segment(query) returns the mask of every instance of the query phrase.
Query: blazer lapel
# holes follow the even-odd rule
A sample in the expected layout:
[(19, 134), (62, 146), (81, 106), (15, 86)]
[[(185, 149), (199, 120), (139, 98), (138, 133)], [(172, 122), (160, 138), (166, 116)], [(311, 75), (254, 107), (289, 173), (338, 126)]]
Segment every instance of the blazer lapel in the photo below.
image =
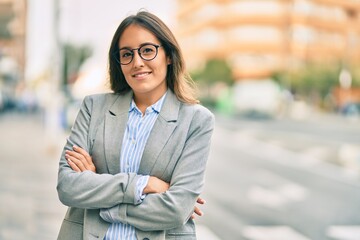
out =
[(148, 139), (143, 153), (139, 169), (139, 174), (148, 175), (150, 174), (157, 160), (158, 156), (170, 137), (177, 126), (177, 122), (180, 104), (179, 100), (177, 98), (173, 92), (169, 89), (165, 100), (161, 110)]
[(108, 112), (106, 112), (105, 119), (104, 144), (106, 162), (108, 167), (109, 173), (116, 174), (120, 172), (120, 155), (123, 137), (125, 131), (128, 118), (128, 113), (132, 96), (132, 92), (130, 91), (124, 95), (120, 95), (116, 100), (110, 107)]

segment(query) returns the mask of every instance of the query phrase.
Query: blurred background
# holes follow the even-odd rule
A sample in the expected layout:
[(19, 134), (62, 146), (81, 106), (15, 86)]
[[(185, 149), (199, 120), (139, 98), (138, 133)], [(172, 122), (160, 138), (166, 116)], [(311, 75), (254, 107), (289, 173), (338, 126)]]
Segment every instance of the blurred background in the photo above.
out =
[(205, 215), (197, 219), (199, 240), (329, 240), (360, 240), (360, 4), (359, 0), (171, 0), (166, 1), (74, 0), (0, 0), (0, 239), (55, 239), (66, 209), (57, 199), (56, 187), (57, 169), (61, 151), (84, 95), (109, 91), (107, 80), (107, 55), (113, 33), (123, 18), (142, 9), (155, 13), (170, 27), (181, 45), (189, 72), (198, 85), (200, 99), (217, 117), (203, 196), (208, 202), (203, 208)]

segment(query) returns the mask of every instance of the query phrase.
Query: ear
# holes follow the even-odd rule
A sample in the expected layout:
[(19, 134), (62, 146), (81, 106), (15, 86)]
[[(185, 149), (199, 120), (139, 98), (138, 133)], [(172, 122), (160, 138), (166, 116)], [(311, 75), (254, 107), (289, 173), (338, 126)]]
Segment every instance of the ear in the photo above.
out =
[(168, 65), (172, 64), (172, 60), (171, 60), (170, 56), (167, 56), (167, 65)]

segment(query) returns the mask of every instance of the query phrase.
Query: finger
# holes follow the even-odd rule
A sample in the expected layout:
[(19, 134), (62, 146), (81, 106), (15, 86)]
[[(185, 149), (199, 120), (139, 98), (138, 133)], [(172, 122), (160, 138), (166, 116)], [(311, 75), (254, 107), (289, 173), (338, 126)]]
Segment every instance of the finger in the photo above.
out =
[(68, 161), (70, 161), (77, 166), (78, 170), (79, 168), (81, 172), (87, 170), (82, 161), (68, 154), (66, 154), (65, 157)]
[(194, 213), (198, 215), (199, 216), (203, 216), (203, 212), (197, 207), (194, 207)]
[(81, 171), (77, 166), (77, 165), (73, 163), (70, 159), (67, 159), (67, 161), (69, 165), (73, 170), (77, 172), (81, 172)]
[(73, 151), (66, 151), (66, 153), (65, 157), (67, 158), (71, 158), (72, 161), (80, 167), (81, 166), (85, 166), (83, 167), (87, 168), (87, 162), (82, 155), (77, 153)]
[(95, 172), (96, 170), (95, 166), (92, 160), (92, 158), (88, 153), (88, 152), (81, 148), (75, 145), (73, 147), (74, 151), (75, 151), (82, 155), (85, 159), (86, 163), (84, 162), (85, 165), (87, 169), (92, 171)]
[(67, 150), (66, 153), (68, 155), (72, 157), (72, 158), (82, 162), (83, 166), (84, 165), (87, 169), (89, 165), (88, 162), (83, 155), (74, 151), (71, 151)]
[(81, 154), (74, 151), (68, 150), (66, 150), (66, 154), (67, 154), (73, 157), (78, 159), (79, 160), (85, 160), (85, 157)]
[[(77, 162), (79, 167), (84, 166), (85, 170), (89, 170), (95, 173), (96, 173), (96, 168), (94, 164), (92, 163), (92, 159), (91, 161), (90, 159), (90, 164), (81, 153), (78, 153), (74, 151), (67, 150), (66, 153), (66, 155), (68, 155), (73, 158), (72, 159), (75, 164), (76, 164)], [(91, 157), (89, 158), (91, 159)]]
[(93, 165), (92, 159), (90, 155), (89, 156), (88, 152), (81, 148), (75, 145), (73, 147), (74, 151), (76, 151), (76, 152), (81, 154), (86, 160), (89, 165)]
[(198, 196), (197, 203), (201, 204), (205, 204), (206, 202), (203, 198), (199, 197)]
[(192, 214), (191, 217), (191, 219), (195, 219), (196, 215), (195, 217), (195, 214)]

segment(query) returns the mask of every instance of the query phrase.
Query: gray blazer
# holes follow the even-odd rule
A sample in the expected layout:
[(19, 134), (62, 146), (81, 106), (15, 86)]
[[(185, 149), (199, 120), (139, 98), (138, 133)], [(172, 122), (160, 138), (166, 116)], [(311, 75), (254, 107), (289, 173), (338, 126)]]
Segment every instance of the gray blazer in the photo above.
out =
[[(214, 125), (214, 117), (212, 113), (200, 105), (192, 105), (181, 103), (169, 89), (162, 109), (155, 123), (144, 150), (138, 173), (120, 173), (120, 154), (123, 136), (126, 126), (132, 93), (120, 94), (111, 93), (88, 96), (84, 100), (61, 156), (59, 167), (57, 189), (60, 201), (69, 207), (62, 224), (58, 238), (66, 240), (89, 239), (103, 239), (110, 225), (99, 216), (99, 209), (114, 207), (118, 210), (118, 219), (135, 227), (137, 239), (196, 239), (194, 223), (190, 217), (193, 212), (196, 200), (202, 191), (205, 169), (210, 147), (210, 141)], [(153, 175), (171, 184), (169, 190), (161, 194), (148, 194), (141, 204), (136, 204), (134, 200), (136, 184), (139, 175)], [(64, 156), (66, 150), (71, 150), (73, 145), (79, 146), (89, 152), (97, 169), (97, 174), (90, 171), (78, 173), (70, 168)]]

